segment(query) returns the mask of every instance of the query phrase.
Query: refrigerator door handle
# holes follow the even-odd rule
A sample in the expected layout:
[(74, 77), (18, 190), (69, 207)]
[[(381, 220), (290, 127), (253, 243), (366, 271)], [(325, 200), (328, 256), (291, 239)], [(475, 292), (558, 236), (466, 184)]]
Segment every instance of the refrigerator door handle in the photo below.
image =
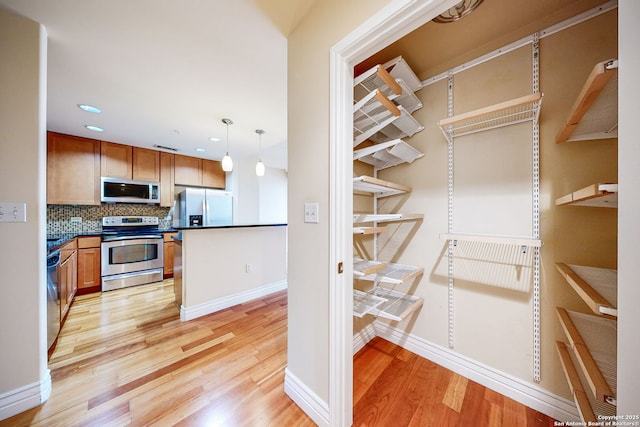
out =
[(206, 196), (205, 196), (202, 201), (202, 215), (203, 213), (202, 219), (203, 217), (202, 224), (203, 226), (208, 225), (207, 217), (208, 213), (208, 204)]

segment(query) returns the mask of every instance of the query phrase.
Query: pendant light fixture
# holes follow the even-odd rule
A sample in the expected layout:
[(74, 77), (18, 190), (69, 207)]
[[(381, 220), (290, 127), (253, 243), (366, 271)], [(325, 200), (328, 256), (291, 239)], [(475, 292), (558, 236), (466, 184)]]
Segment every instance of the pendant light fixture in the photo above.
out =
[(231, 172), (233, 168), (233, 162), (230, 156), (228, 151), (229, 147), (229, 125), (233, 124), (232, 120), (230, 119), (225, 118), (221, 121), (226, 125), (227, 129), (227, 150), (225, 155), (222, 160), (222, 167), (223, 171), (227, 172)]
[(255, 168), (256, 174), (256, 175), (260, 177), (265, 175), (265, 166), (261, 159), (261, 136), (266, 132), (262, 129), (258, 129), (254, 131), (259, 135), (259, 156), (258, 161)]

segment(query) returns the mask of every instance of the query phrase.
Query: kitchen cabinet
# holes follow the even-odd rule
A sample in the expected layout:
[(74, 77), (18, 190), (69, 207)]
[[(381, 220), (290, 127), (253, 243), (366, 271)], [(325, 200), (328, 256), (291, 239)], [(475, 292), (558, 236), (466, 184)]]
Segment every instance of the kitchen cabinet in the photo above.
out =
[(101, 248), (100, 250), (101, 238), (98, 236), (84, 237), (80, 236), (78, 240), (77, 280), (77, 295), (100, 291), (101, 287)]
[(100, 205), (100, 142), (96, 140), (61, 134), (48, 131), (47, 138), (47, 204), (94, 205)]
[(160, 152), (139, 147), (135, 147), (109, 142), (101, 141), (101, 176), (108, 177), (130, 179), (144, 181), (158, 182), (160, 179)]
[(174, 187), (175, 183), (174, 164), (175, 157), (174, 154), (165, 152), (160, 152), (160, 207), (172, 207), (174, 202)]
[(173, 237), (178, 235), (178, 233), (164, 233), (164, 279), (169, 278), (174, 276), (174, 250), (175, 246), (174, 242)]
[(58, 281), (60, 300), (60, 313), (61, 325), (65, 319), (77, 291), (77, 243), (75, 238), (71, 241), (60, 248), (61, 258), (61, 262), (58, 271), (59, 276)]
[(226, 184), (226, 174), (222, 170), (220, 162), (175, 154), (175, 185), (196, 186), (200, 186), (212, 188), (225, 188)]
[(226, 173), (222, 169), (221, 162), (206, 159), (202, 159), (202, 172), (203, 186), (210, 188), (217, 188), (224, 189), (226, 186)]

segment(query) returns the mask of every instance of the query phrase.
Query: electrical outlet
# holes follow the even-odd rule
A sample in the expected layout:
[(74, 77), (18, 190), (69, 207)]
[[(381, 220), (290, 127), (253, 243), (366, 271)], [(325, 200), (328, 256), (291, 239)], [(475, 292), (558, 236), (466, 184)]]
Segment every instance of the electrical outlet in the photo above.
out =
[(319, 203), (304, 203), (304, 223), (319, 223)]
[(245, 268), (247, 273), (248, 273), (252, 272), (253, 268), (254, 267), (250, 264), (246, 264)]
[(82, 223), (82, 217), (71, 217), (70, 220), (71, 223)]
[(26, 203), (0, 203), (0, 222), (26, 222)]

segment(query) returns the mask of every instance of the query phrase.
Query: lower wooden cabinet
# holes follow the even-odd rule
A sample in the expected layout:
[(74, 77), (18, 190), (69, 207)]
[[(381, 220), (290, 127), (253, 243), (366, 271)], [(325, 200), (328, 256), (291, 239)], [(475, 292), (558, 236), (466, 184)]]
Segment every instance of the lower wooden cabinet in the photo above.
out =
[(100, 248), (101, 238), (96, 235), (91, 237), (78, 237), (78, 265), (77, 272), (78, 294), (84, 294), (101, 291), (101, 250)]
[(175, 236), (179, 233), (164, 233), (164, 278), (170, 278), (174, 276), (174, 243), (173, 236)]
[(61, 262), (58, 270), (59, 274), (58, 281), (58, 285), (60, 297), (60, 313), (61, 325), (65, 318), (77, 291), (77, 244), (75, 239), (65, 245), (60, 249), (61, 257)]

